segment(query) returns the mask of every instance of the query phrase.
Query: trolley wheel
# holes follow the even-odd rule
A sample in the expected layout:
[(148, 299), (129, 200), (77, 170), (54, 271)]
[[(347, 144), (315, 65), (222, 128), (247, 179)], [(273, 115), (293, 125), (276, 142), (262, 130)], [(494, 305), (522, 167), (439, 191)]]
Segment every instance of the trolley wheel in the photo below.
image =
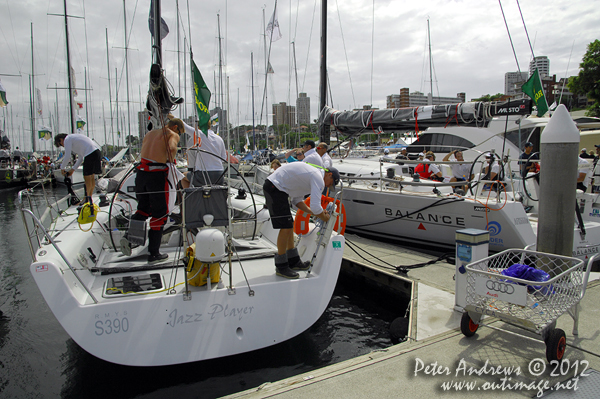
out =
[(561, 361), (564, 355), (566, 346), (566, 337), (565, 332), (561, 329), (553, 329), (548, 335), (546, 342), (546, 355), (548, 362), (552, 362), (554, 360)]
[(466, 337), (470, 337), (474, 335), (476, 332), (479, 326), (479, 324), (474, 323), (470, 317), (469, 316), (467, 312), (466, 312), (462, 314), (460, 326), (461, 330), (461, 331)]

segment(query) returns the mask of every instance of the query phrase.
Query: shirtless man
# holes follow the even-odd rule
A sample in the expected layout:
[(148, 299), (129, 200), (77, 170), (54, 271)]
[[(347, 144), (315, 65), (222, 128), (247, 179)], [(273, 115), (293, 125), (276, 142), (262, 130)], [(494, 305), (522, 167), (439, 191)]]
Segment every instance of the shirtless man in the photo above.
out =
[[(164, 225), (167, 221), (169, 192), (168, 177), (168, 167), (167, 162), (174, 162), (180, 137), (184, 130), (183, 122), (179, 119), (172, 119), (167, 124), (165, 128), (152, 130), (145, 135), (141, 150), (141, 161), (137, 168), (135, 186), (138, 203), (137, 210), (131, 219), (136, 220), (145, 220), (150, 217), (150, 229), (148, 233), (148, 248), (149, 254), (148, 263), (156, 263), (168, 258), (168, 254), (161, 254), (159, 251)], [(123, 253), (130, 254), (131, 248), (128, 242), (122, 242)]]

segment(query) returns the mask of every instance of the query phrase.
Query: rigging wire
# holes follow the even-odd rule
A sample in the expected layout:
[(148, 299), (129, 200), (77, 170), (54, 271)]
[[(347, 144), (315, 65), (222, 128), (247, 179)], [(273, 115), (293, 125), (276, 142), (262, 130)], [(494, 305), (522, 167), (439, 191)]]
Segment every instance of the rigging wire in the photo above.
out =
[(312, 36), (314, 25), (314, 21), (316, 12), (317, 4), (317, 0), (315, 0), (313, 11), (313, 17), (311, 23), (310, 33), (309, 36), (307, 53), (303, 79), (301, 88), (301, 92), (304, 92), (305, 81), (306, 79), (306, 75), (308, 68), (308, 64), (310, 52), (310, 47), (312, 40)]
[(519, 9), (519, 11), (523, 24), (527, 38), (531, 51), (532, 56), (535, 61), (534, 49), (533, 51), (533, 49), (526, 26), (522, 12), (520, 7), (519, 0), (517, 0), (517, 5)]
[(517, 66), (517, 71), (518, 69), (519, 75), (521, 73), (515, 49), (506, 19), (501, 2), (501, 0), (498, 0), (500, 7), (507, 32), (511, 45)]
[[(356, 102), (353, 87), (348, 56), (346, 48), (345, 41), (342, 24), (338, 0), (336, 0), (336, 3), (338, 18), (340, 26), (341, 37), (343, 45), (346, 62), (347, 66), (351, 92), (352, 94), (353, 107), (357, 109)], [(331, 104), (332, 104), (333, 107), (333, 101)], [(372, 104), (372, 99), (371, 102)]]

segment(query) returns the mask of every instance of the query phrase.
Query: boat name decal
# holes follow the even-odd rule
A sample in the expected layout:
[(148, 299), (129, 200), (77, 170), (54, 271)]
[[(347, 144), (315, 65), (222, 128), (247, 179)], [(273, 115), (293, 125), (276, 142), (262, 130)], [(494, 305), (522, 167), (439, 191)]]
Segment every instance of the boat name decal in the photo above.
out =
[(424, 221), (436, 224), (454, 225), (461, 226), (465, 226), (465, 221), (464, 217), (434, 214), (417, 212), (415, 213), (407, 211), (397, 210), (395, 211), (389, 208), (385, 208), (385, 215), (388, 217), (399, 218), (411, 220), (415, 220)]
[(517, 225), (525, 224), (529, 224), (529, 220), (528, 217), (517, 217), (519, 218), (514, 218), (514, 224)]
[(127, 310), (122, 312), (114, 312), (114, 315), (110, 313), (100, 314), (96, 314), (95, 317), (97, 320), (94, 325), (95, 325), (95, 334), (98, 336), (115, 334), (128, 332), (130, 324), (127, 317)]
[(573, 256), (579, 257), (578, 256), (593, 254), (599, 252), (599, 245), (595, 245), (595, 246), (579, 248), (576, 248), (573, 252)]
[[(225, 318), (236, 317), (240, 320), (246, 315), (250, 315), (254, 307), (254, 306), (237, 307), (229, 308), (230, 305), (212, 304), (209, 311), (207, 312), (208, 320), (213, 320), (219, 317)], [(178, 309), (174, 309), (169, 315), (169, 319), (168, 323), (172, 328), (179, 324), (190, 324), (204, 321), (202, 313), (184, 314), (179, 314)]]

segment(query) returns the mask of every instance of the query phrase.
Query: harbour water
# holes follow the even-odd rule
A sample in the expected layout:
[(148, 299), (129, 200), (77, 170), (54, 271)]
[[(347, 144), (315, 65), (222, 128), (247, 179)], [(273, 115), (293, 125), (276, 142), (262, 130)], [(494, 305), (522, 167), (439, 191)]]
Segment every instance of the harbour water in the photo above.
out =
[[(17, 209), (17, 189), (0, 190), (0, 397), (13, 398), (152, 398), (156, 397), (203, 398), (219, 397), (306, 372), (390, 346), (389, 323), (398, 316), (402, 316), (406, 305), (390, 294), (380, 294), (369, 284), (341, 276), (330, 304), (320, 319), (308, 330), (293, 339), (269, 348), (225, 358), (174, 366), (146, 368), (121, 366), (106, 362), (87, 354), (66, 334), (45, 303), (29, 271), (31, 257), (20, 215)], [(67, 191), (59, 187), (57, 195)]]

